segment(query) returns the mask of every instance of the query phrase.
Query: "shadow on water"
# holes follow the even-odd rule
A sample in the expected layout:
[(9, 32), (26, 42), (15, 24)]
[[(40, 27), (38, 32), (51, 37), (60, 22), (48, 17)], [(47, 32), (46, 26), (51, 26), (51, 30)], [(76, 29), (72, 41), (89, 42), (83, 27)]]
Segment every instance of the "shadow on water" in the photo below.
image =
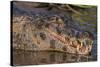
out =
[(96, 59), (97, 61), (96, 56), (88, 55), (78, 55), (65, 53), (57, 52), (46, 52), (48, 51), (36, 52), (24, 51), (18, 50), (14, 50), (13, 53), (13, 64), (16, 65), (33, 65), (46, 64), (50, 64), (65, 63), (79, 62), (83, 62), (96, 61)]

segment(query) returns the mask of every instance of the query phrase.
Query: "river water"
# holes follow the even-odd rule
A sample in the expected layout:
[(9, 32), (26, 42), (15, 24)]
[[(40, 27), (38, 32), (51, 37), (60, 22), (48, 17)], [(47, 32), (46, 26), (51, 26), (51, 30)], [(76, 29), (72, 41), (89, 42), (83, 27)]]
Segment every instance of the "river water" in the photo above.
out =
[(14, 66), (25, 65), (33, 65), (48, 64), (56, 64), (60, 63), (58, 64), (63, 63), (72, 63), (76, 62), (74, 63), (79, 62), (83, 62), (96, 61), (97, 59), (95, 54), (95, 56), (93, 55), (78, 55), (65, 53), (57, 52), (52, 52), (44, 51), (40, 52), (28, 51), (14, 50), (13, 53), (13, 64)]

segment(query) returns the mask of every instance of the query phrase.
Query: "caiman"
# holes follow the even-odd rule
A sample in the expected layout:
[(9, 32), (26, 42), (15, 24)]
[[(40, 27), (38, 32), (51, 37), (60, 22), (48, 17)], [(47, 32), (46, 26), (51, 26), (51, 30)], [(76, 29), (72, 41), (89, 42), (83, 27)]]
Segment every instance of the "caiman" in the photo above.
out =
[(73, 45), (71, 40), (69, 45), (67, 42), (69, 41), (65, 40), (65, 37), (57, 34), (56, 33), (52, 31), (47, 28), (45, 29), (48, 33), (49, 34), (56, 39), (62, 42), (63, 44), (64, 42), (64, 46), (65, 45), (67, 49), (66, 52), (70, 53), (81, 54), (89, 54), (91, 52), (92, 48), (92, 44), (88, 44), (84, 46), (82, 42), (80, 41), (81, 42), (76, 44), (78, 45)]

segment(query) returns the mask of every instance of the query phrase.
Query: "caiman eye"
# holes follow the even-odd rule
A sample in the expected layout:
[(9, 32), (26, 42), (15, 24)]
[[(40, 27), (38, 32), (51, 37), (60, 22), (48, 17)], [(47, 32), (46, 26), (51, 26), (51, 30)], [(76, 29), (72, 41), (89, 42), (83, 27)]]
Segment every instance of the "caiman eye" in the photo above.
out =
[(45, 40), (46, 39), (46, 35), (44, 33), (40, 33), (40, 36), (42, 40)]

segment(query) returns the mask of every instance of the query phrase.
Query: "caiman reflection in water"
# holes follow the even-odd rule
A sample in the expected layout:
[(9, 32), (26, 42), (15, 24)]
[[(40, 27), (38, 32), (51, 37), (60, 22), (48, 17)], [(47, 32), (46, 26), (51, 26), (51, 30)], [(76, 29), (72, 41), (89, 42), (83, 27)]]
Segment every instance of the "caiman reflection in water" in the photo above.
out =
[(13, 64), (16, 65), (31, 65), (35, 64), (33, 65), (47, 64), (51, 64), (66, 63), (79, 62), (83, 62), (96, 61), (96, 59), (97, 61), (96, 56), (95, 57), (91, 55), (78, 55), (65, 53), (59, 52), (50, 52), (46, 51), (38, 52), (24, 51), (18, 50), (14, 50), (13, 53)]

